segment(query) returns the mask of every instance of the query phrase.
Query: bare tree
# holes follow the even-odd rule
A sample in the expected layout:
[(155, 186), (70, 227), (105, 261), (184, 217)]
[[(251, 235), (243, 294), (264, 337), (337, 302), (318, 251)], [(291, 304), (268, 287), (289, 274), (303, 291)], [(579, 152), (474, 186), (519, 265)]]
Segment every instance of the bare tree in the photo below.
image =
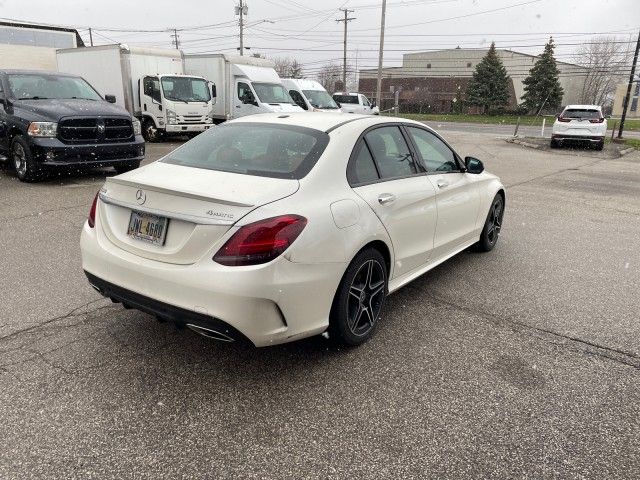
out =
[(337, 81), (341, 82), (342, 74), (342, 67), (332, 62), (330, 62), (321, 67), (316, 76), (317, 80), (327, 91), (331, 93), (335, 92), (336, 88), (335, 87)]
[(275, 66), (274, 67), (279, 76), (283, 78), (303, 78), (303, 71), (301, 63), (296, 60), (296, 59), (288, 57), (277, 57), (273, 59)]
[(608, 106), (612, 105), (616, 87), (619, 83), (624, 82), (627, 76), (625, 72), (631, 62), (631, 54), (626, 43), (621, 43), (616, 36), (599, 36), (592, 38), (580, 47), (576, 56), (576, 63), (587, 68), (588, 72), (584, 77), (584, 82), (580, 97), (581, 103)]

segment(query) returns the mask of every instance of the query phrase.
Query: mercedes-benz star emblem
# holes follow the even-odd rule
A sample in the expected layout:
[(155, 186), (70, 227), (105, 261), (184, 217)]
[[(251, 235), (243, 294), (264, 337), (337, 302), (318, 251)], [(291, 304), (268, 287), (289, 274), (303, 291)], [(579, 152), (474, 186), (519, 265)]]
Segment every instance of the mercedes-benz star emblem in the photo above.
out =
[(143, 190), (139, 189), (138, 189), (136, 193), (136, 201), (141, 205), (145, 203), (146, 201), (146, 194)]
[(105, 132), (105, 126), (101, 124), (100, 123), (97, 127), (97, 128), (98, 133), (102, 133), (101, 134)]

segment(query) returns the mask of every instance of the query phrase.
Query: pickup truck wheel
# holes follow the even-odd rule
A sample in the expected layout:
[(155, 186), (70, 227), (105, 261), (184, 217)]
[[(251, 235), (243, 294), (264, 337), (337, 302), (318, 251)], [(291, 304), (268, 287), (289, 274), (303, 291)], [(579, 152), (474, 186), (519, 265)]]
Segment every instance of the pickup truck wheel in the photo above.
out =
[(161, 141), (162, 135), (160, 131), (156, 127), (154, 123), (148, 119), (144, 119), (142, 127), (142, 131), (144, 139), (148, 142), (152, 142), (152, 143)]
[(43, 173), (39, 165), (34, 160), (30, 149), (25, 139), (20, 136), (15, 136), (11, 145), (11, 154), (10, 159), (18, 179), (24, 182), (32, 182), (41, 178)]
[(114, 170), (115, 170), (117, 174), (125, 173), (133, 170), (138, 168), (140, 165), (140, 161), (135, 161), (125, 164), (123, 164), (114, 166)]

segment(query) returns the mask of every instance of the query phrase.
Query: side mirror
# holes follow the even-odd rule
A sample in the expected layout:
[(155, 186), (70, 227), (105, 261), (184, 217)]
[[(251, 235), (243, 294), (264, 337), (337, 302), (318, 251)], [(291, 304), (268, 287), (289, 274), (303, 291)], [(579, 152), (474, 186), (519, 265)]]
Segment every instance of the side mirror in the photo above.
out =
[(112, 103), (116, 103), (116, 97), (115, 95), (107, 94), (106, 93), (105, 97), (104, 97), (107, 102)]
[(467, 156), (465, 159), (465, 164), (467, 172), (471, 174), (479, 174), (484, 171), (484, 167), (482, 161), (474, 157)]

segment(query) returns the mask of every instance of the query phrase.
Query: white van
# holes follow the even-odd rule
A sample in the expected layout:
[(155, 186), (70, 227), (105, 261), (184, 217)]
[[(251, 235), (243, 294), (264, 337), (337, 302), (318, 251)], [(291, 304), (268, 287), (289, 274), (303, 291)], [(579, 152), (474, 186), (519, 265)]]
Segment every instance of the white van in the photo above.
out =
[(341, 109), (325, 89), (317, 81), (304, 79), (290, 79), (282, 79), (282, 83), (296, 104), (306, 111), (317, 112), (329, 112), (340, 113)]
[(301, 108), (295, 104), (283, 86), (279, 77), (274, 68), (274, 64), (269, 60), (247, 56), (219, 54), (184, 55), (185, 73), (202, 76), (213, 83), (212, 94), (214, 101), (212, 112), (212, 118), (217, 122), (259, 113), (285, 113), (302, 112)]

